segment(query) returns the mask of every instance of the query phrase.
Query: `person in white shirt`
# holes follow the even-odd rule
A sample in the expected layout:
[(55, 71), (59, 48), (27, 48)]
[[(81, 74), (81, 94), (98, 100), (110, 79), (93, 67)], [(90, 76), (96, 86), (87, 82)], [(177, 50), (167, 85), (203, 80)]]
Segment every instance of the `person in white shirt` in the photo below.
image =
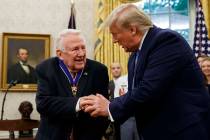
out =
[(118, 62), (113, 62), (110, 67), (111, 68), (111, 72), (113, 77), (113, 80), (110, 80), (109, 85), (109, 90), (110, 98), (112, 99), (118, 97), (119, 97), (119, 91), (118, 93), (115, 89), (115, 85), (120, 76), (121, 76), (122, 72), (122, 67), (120, 63)]

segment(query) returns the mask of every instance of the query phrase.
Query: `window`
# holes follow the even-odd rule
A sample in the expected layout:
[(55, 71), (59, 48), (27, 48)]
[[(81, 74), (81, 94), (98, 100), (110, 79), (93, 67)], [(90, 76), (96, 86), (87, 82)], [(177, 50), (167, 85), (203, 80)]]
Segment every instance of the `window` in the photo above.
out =
[(176, 31), (182, 35), (191, 45), (194, 31), (192, 29), (194, 28), (194, 24), (190, 23), (191, 19), (194, 15), (190, 14), (195, 12), (192, 12), (193, 3), (189, 3), (191, 2), (188, 0), (142, 0), (139, 2), (135, 3), (139, 8), (144, 10), (150, 17), (154, 24), (162, 28), (169, 28)]

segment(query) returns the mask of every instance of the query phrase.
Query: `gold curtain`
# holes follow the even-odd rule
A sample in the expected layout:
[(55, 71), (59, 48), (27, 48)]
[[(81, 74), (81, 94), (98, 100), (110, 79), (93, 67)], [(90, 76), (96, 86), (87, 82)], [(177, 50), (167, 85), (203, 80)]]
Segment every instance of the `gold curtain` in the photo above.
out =
[(201, 2), (204, 14), (205, 18), (205, 22), (208, 30), (208, 36), (210, 39), (210, 1), (208, 0), (201, 0)]
[(129, 54), (124, 52), (124, 51), (121, 47), (117, 45), (112, 43), (112, 37), (108, 29), (102, 29), (101, 26), (104, 21), (114, 8), (121, 4), (120, 0), (97, 0), (96, 5), (97, 3), (96, 18), (96, 37), (94, 54), (95, 56), (95, 60), (100, 62), (106, 65), (109, 69), (110, 80), (112, 77), (110, 70), (110, 64), (113, 62), (120, 62), (120, 63), (122, 66), (123, 70), (123, 74), (126, 74), (127, 72), (127, 65)]

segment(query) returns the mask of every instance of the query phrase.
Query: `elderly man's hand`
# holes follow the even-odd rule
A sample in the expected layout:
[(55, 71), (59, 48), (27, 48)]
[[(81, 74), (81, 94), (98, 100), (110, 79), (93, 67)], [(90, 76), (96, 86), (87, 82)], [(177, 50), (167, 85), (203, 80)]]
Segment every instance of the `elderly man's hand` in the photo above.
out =
[(86, 112), (91, 113), (89, 114), (93, 117), (102, 116), (108, 116), (108, 109), (110, 101), (108, 100), (103, 96), (99, 94), (97, 94), (95, 95), (97, 96), (93, 95), (82, 97), (82, 100), (80, 101), (80, 105), (82, 109), (83, 109), (85, 113)]

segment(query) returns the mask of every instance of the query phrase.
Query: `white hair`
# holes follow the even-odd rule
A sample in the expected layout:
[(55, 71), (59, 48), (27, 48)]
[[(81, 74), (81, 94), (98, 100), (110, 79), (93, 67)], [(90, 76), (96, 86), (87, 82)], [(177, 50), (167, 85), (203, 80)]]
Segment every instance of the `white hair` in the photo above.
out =
[(64, 48), (63, 44), (62, 40), (63, 42), (63, 38), (67, 37), (69, 35), (77, 35), (81, 36), (81, 37), (84, 41), (85, 42), (86, 42), (84, 36), (82, 35), (80, 30), (74, 29), (65, 29), (61, 31), (58, 35), (58, 37), (56, 41), (56, 48), (62, 50), (63, 52), (65, 48)]

